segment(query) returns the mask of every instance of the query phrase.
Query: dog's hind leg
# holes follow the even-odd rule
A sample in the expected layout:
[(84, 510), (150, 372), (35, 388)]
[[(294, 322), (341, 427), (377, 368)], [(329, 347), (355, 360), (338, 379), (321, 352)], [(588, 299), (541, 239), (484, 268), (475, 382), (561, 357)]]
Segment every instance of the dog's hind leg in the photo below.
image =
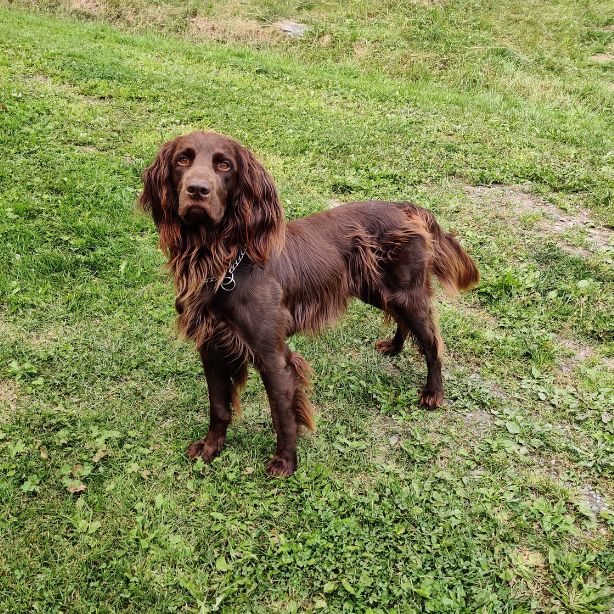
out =
[(393, 316), (399, 326), (394, 338), (390, 341), (390, 347), (394, 350), (403, 345), (399, 343), (404, 334), (411, 332), (426, 360), (428, 372), (426, 384), (420, 394), (420, 404), (430, 409), (438, 407), (443, 403), (442, 360), (443, 346), (431, 301), (431, 289), (429, 275), (431, 264), (428, 252), (421, 236), (411, 238), (404, 248), (398, 251), (394, 262), (390, 263), (388, 270), (388, 290), (384, 298), (386, 312)]
[(420, 347), (427, 363), (427, 382), (420, 394), (420, 404), (430, 409), (436, 408), (442, 405), (444, 396), (442, 376), (442, 358), (443, 344), (435, 318), (428, 291), (424, 289), (417, 291), (411, 291), (408, 297), (408, 307), (403, 314), (403, 318)]
[(394, 337), (389, 339), (384, 339), (376, 341), (375, 346), (377, 350), (382, 354), (392, 356), (400, 353), (403, 347), (404, 343), (409, 331), (401, 318), (397, 322), (397, 328)]
[(408, 327), (402, 318), (398, 317), (394, 312), (388, 309), (385, 295), (389, 300), (390, 292), (385, 290), (376, 292), (370, 292), (368, 288), (364, 288), (362, 293), (359, 296), (362, 301), (385, 312), (385, 321), (393, 320), (397, 323), (397, 328), (393, 337), (388, 339), (382, 339), (375, 342), (375, 346), (376, 350), (384, 355), (392, 356), (399, 354), (402, 350), (409, 331)]
[(426, 384), (420, 394), (420, 404), (430, 409), (439, 407), (443, 401), (442, 363), (441, 358), (443, 347), (427, 287), (414, 287), (402, 293), (398, 292), (393, 295), (389, 303), (389, 308), (399, 324), (394, 339), (379, 342), (378, 349), (383, 345), (392, 350), (384, 353), (393, 354), (400, 350), (405, 337), (410, 331), (426, 360), (428, 372)]

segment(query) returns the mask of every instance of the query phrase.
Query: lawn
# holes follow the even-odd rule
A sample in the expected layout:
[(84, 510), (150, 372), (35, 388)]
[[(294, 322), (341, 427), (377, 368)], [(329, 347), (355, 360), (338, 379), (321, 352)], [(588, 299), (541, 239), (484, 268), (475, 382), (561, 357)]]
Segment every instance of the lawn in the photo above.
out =
[[(349, 2), (88, 0), (36, 2), (0, 0), (0, 612), (611, 612), (614, 574), (614, 6), (612, 0)], [(446, 406), (430, 413), (418, 407), (417, 391), (426, 369), (411, 347), (392, 360), (375, 353), (374, 342), (392, 330), (374, 310), (356, 302), (338, 327), (316, 338), (296, 337), (291, 343), (313, 365), (317, 431), (299, 442), (299, 471), (287, 480), (267, 478), (263, 469), (275, 446), (263, 385), (253, 371), (243, 396), (244, 417), (232, 424), (224, 453), (209, 466), (187, 462), (185, 447), (207, 431), (206, 387), (195, 349), (175, 336), (172, 284), (165, 275), (153, 223), (134, 211), (142, 171), (164, 140), (199, 127), (229, 133), (253, 150), (274, 176), (289, 219), (348, 201), (369, 198), (411, 200), (433, 211), (445, 228), (455, 229), (481, 269), (482, 283), (474, 292), (451, 299), (438, 291), (437, 302), (446, 350)], [(274, 24), (286, 18), (309, 26), (303, 38), (289, 39)]]

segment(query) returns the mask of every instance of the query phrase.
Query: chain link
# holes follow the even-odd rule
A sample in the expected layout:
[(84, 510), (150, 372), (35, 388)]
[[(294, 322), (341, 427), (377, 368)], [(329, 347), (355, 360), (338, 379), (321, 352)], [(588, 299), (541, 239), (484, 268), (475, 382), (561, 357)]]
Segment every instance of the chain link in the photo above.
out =
[[(237, 258), (229, 268), (224, 277), (220, 286), (223, 290), (227, 291), (231, 291), (235, 288), (236, 284), (234, 277), (234, 272), (241, 262), (246, 253), (246, 249), (242, 249), (239, 254)], [(206, 279), (206, 283), (212, 283), (216, 281), (216, 278), (211, 277)]]

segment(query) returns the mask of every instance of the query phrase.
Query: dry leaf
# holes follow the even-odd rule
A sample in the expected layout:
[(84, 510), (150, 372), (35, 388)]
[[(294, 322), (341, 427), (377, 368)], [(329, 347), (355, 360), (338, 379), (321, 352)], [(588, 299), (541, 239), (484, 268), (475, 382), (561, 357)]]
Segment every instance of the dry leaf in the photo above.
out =
[(520, 548), (519, 553), (522, 560), (527, 566), (532, 567), (543, 567), (545, 564), (545, 560), (543, 556), (539, 551), (531, 550), (527, 548)]
[(92, 462), (97, 463), (105, 457), (106, 457), (108, 453), (107, 453), (106, 449), (99, 449), (92, 458)]
[(87, 488), (87, 486), (81, 482), (77, 483), (71, 484), (67, 487), (68, 492), (72, 494), (75, 494), (84, 492)]

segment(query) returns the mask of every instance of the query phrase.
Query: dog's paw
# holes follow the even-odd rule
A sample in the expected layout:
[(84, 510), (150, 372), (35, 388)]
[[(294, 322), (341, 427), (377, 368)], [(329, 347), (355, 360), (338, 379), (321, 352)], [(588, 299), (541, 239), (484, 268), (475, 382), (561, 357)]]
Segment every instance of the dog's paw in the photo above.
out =
[(377, 351), (385, 355), (393, 356), (397, 354), (402, 350), (394, 343), (393, 339), (377, 340), (375, 346)]
[(443, 390), (436, 391), (426, 390), (427, 389), (420, 391), (420, 405), (428, 409), (435, 409), (439, 407), (443, 404), (444, 397)]
[(275, 455), (267, 464), (266, 471), (270, 476), (281, 477), (287, 477), (294, 473), (297, 464), (295, 460)]
[(193, 442), (188, 448), (186, 454), (191, 460), (197, 460), (198, 458), (202, 459), (204, 463), (210, 463), (219, 453), (223, 444), (223, 440), (213, 442), (203, 439)]

